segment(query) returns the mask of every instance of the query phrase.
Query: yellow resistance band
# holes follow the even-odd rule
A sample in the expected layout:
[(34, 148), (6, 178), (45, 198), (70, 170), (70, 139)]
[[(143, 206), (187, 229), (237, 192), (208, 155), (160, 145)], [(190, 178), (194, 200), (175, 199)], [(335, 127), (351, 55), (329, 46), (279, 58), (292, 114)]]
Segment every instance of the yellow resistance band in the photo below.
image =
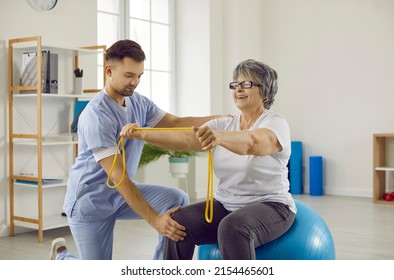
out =
[[(121, 137), (117, 145), (116, 153), (110, 170), (109, 173), (106, 184), (107, 184), (107, 187), (112, 188), (117, 188), (122, 182), (125, 176), (126, 170), (126, 161), (124, 143), (124, 139), (125, 138)], [(118, 154), (119, 148), (121, 145), (122, 147), (122, 155), (123, 169), (122, 176), (118, 183), (115, 185), (111, 185), (110, 182), (110, 178), (112, 177), (112, 173), (115, 166)]]
[[(212, 153), (210, 149), (208, 152), (208, 182), (205, 213), (205, 218), (208, 223), (211, 223), (213, 219), (213, 174)], [(122, 182), (125, 176), (126, 170), (126, 162), (124, 142), (124, 138), (122, 136), (118, 143), (117, 148), (117, 152), (122, 145), (122, 157), (123, 171), (122, 176), (119, 182), (115, 185), (110, 185), (110, 179), (112, 176), (113, 169), (114, 169), (118, 154), (118, 151), (115, 155), (107, 180), (107, 186), (110, 188), (117, 188)], [(191, 127), (175, 127), (173, 128), (135, 128), (135, 130), (191, 130)]]
[(208, 223), (211, 223), (213, 219), (213, 171), (212, 156), (212, 152), (210, 149), (208, 152), (208, 181), (207, 192), (206, 203), (205, 214), (205, 218)]

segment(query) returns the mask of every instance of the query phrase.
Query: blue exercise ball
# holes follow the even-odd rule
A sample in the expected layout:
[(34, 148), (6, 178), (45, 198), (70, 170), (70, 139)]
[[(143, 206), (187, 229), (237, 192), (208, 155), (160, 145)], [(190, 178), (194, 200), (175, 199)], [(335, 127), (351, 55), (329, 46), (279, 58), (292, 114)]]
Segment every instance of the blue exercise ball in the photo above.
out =
[[(256, 248), (256, 260), (335, 260), (335, 248), (333, 239), (328, 227), (318, 213), (300, 201), (295, 200), (297, 211), (296, 217), (292, 226), (286, 233), (275, 240)], [(207, 244), (198, 246), (198, 260), (222, 260), (217, 244)]]

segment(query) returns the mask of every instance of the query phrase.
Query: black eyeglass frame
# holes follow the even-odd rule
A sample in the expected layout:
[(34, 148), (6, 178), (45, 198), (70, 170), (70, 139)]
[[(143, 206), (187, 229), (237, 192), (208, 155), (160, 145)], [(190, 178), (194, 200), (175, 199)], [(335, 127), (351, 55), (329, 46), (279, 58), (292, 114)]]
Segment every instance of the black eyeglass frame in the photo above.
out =
[(240, 85), (242, 89), (252, 88), (253, 86), (260, 87), (263, 85), (259, 84), (258, 84), (251, 81), (244, 81), (242, 82), (230, 82), (229, 84), (229, 88), (233, 90), (237, 88)]

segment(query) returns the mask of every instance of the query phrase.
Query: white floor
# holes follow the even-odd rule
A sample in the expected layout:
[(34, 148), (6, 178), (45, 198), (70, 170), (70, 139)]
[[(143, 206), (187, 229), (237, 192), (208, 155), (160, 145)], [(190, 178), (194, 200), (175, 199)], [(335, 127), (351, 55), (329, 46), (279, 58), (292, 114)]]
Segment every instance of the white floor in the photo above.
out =
[[(344, 197), (298, 195), (294, 197), (308, 205), (320, 214), (328, 226), (334, 239), (336, 250), (336, 259), (341, 260), (394, 260), (394, 201), (392, 205), (373, 204), (372, 199)], [(115, 238), (113, 259), (122, 260), (151, 260), (157, 241), (157, 234), (146, 222), (142, 221), (118, 221), (115, 230)], [(65, 228), (44, 231), (44, 243), (37, 243), (37, 231), (20, 234), (13, 237), (6, 237), (0, 238), (0, 260), (48, 260), (51, 241), (55, 238), (62, 236), (66, 238), (70, 250), (76, 252), (75, 246), (69, 230), (66, 226)]]

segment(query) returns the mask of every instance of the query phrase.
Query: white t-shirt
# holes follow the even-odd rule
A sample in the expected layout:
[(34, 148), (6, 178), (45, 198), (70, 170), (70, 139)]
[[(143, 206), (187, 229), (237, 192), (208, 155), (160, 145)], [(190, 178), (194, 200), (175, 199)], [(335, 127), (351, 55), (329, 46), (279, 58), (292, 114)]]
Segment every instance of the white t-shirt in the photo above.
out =
[[(232, 152), (221, 146), (215, 147), (213, 151), (213, 165), (216, 177), (218, 178), (218, 186), (215, 194), (215, 198), (222, 203), (227, 210), (234, 211), (252, 203), (260, 201), (265, 201), (280, 202), (288, 205), (293, 212), (296, 213), (296, 207), (293, 199), (289, 191), (288, 169), (287, 166), (291, 152), (291, 142), (289, 125), (283, 116), (266, 109), (250, 129), (266, 128), (272, 131), (277, 137), (282, 147), (282, 151), (274, 154), (265, 156), (241, 155)], [(240, 131), (240, 113), (232, 117), (209, 120), (206, 124), (215, 130), (234, 131)]]

